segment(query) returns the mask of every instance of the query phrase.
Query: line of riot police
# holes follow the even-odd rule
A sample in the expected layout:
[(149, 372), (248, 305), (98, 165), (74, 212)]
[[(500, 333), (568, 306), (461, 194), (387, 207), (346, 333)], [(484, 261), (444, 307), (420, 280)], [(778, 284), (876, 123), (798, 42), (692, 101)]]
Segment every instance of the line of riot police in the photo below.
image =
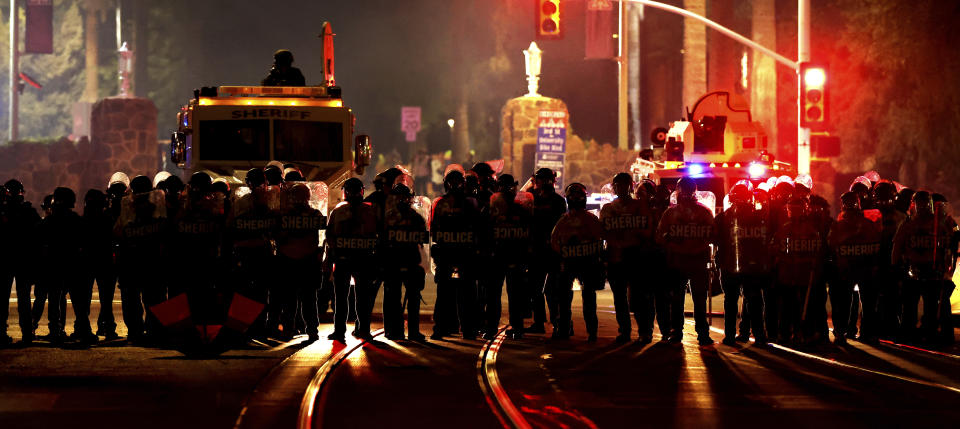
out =
[[(115, 283), (121, 291), (122, 315), (131, 342), (151, 344), (163, 340), (186, 311), (197, 326), (230, 326), (254, 338), (289, 339), (301, 332), (317, 340), (319, 317), (332, 301), (334, 328), (328, 339), (344, 341), (347, 319), (355, 319), (353, 336), (370, 339), (371, 316), (380, 286), (384, 287), (383, 313), (386, 338), (421, 340), (419, 306), (431, 255), (437, 289), (432, 337), (494, 338), (500, 330), (503, 286), (507, 287), (509, 336), (518, 340), (526, 333), (545, 333), (549, 320), (555, 340), (573, 336), (572, 306), (574, 283), (579, 281), (587, 341), (597, 341), (596, 292), (610, 282), (620, 343), (630, 341), (635, 321), (640, 344), (651, 343), (656, 320), (663, 342), (681, 342), (687, 290), (692, 297), (695, 328), (700, 345), (711, 345), (706, 300), (723, 290), (727, 345), (754, 337), (756, 342), (815, 343), (828, 340), (827, 301), (831, 304), (835, 343), (860, 335), (861, 340), (894, 339), (952, 341), (949, 300), (957, 251), (957, 227), (942, 196), (896, 188), (894, 182), (860, 179), (842, 196), (840, 217), (831, 219), (828, 202), (811, 193), (809, 177), (755, 188), (745, 180), (729, 190), (729, 206), (716, 216), (699, 201), (695, 180), (683, 177), (674, 190), (646, 181), (637, 185), (629, 174), (620, 173), (611, 180), (616, 199), (602, 207), (599, 216), (587, 210), (587, 188), (577, 182), (567, 186), (562, 197), (554, 191), (556, 173), (546, 168), (535, 172), (529, 193), (509, 173), (497, 176), (489, 165), (481, 162), (469, 170), (452, 164), (444, 174), (445, 194), (431, 203), (413, 195), (410, 175), (395, 167), (377, 175), (374, 192), (364, 200), (364, 184), (357, 178), (342, 183), (343, 201), (325, 218), (318, 209), (326, 199), (325, 184), (304, 181), (298, 170), (275, 164), (248, 171), (245, 185), (234, 188), (196, 172), (185, 186), (178, 177), (161, 172), (153, 179), (114, 174), (105, 193), (93, 189), (85, 195), (82, 217), (73, 210), (77, 196), (70, 189), (58, 188), (52, 196), (48, 214), (42, 218), (23, 198), (23, 186), (12, 180), (4, 187), (2, 234), (16, 245), (4, 246), (3, 281), (9, 286), (16, 279), (18, 297), (38, 296), (34, 304), (18, 298), (19, 322), (25, 344), (32, 342), (46, 296), (51, 342), (65, 341), (65, 296), (70, 295), (76, 317), (72, 339), (83, 344), (117, 337), (112, 307)], [(95, 335), (88, 320), (94, 281), (102, 302)], [(923, 322), (917, 328), (917, 303), (924, 302)], [(231, 295), (249, 298), (240, 308)], [(189, 294), (181, 307), (169, 303)], [(408, 312), (405, 336), (403, 310)], [(157, 261), (171, 262), (160, 270)]]

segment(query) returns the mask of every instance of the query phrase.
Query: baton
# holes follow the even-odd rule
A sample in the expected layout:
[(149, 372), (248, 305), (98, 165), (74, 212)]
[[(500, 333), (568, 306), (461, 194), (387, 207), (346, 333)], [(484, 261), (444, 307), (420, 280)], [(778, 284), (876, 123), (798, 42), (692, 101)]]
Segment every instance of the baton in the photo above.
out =
[(803, 307), (801, 321), (806, 323), (806, 319), (810, 294), (813, 284), (814, 275), (814, 271), (811, 271), (810, 278), (808, 283), (808, 287), (806, 291)]

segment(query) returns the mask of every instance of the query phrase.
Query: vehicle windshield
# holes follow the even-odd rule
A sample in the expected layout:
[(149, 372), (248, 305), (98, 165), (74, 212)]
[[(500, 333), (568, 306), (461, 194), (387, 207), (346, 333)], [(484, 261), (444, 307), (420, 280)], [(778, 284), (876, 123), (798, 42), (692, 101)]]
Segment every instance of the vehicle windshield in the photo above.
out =
[(269, 160), (269, 120), (208, 120), (199, 122), (198, 137), (202, 143), (199, 148), (199, 158), (205, 160), (225, 160), (229, 161), (244, 160), (255, 160), (260, 161)]
[(338, 162), (343, 160), (343, 124), (336, 122), (316, 122), (285, 120), (274, 120), (274, 154), (276, 159), (305, 162)]

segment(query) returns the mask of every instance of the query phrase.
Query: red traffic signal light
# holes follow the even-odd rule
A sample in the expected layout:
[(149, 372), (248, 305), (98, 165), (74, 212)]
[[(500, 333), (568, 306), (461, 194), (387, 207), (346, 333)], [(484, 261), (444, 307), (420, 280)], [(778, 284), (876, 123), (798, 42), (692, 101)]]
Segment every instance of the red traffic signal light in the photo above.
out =
[(562, 0), (534, 0), (536, 9), (534, 16), (535, 16), (536, 39), (561, 39), (563, 35), (563, 31), (564, 27), (561, 21), (562, 9)]
[(828, 119), (828, 85), (827, 68), (822, 65), (803, 63), (800, 66), (800, 90), (798, 106), (800, 110), (800, 125), (815, 131), (823, 131), (827, 129)]

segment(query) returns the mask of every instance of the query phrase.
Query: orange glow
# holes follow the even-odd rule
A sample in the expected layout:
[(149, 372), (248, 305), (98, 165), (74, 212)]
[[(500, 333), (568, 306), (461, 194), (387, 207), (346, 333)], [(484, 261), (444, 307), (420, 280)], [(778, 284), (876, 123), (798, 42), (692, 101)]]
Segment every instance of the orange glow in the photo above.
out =
[(811, 68), (806, 70), (804, 77), (804, 81), (807, 87), (820, 87), (824, 85), (826, 79), (825, 70), (818, 68)]
[(288, 98), (241, 97), (225, 97), (221, 98), (205, 97), (201, 97), (199, 101), (199, 105), (204, 106), (235, 106), (239, 105), (256, 106), (271, 106), (275, 105), (288, 106), (319, 107), (343, 107), (343, 100), (335, 99), (302, 99), (292, 100)]

